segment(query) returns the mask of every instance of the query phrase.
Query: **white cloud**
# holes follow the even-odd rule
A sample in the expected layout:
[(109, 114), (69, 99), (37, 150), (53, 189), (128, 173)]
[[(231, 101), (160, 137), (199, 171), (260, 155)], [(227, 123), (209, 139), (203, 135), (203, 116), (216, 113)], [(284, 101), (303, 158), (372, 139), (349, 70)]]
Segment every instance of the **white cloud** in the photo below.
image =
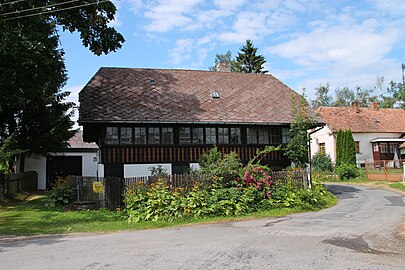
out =
[(192, 60), (192, 55), (191, 53), (193, 49), (194, 43), (192, 39), (181, 39), (176, 41), (176, 46), (169, 51), (170, 60), (171, 64), (178, 65), (183, 62)]
[(232, 10), (237, 9), (237, 8), (245, 3), (245, 0), (231, 0), (233, 1), (227, 0), (214, 0), (214, 4), (220, 8), (220, 9), (227, 10)]
[(192, 12), (201, 1), (202, 0), (190, 0), (186, 1), (178, 0), (161, 0), (157, 1), (153, 1), (147, 5), (147, 10), (144, 15), (151, 21), (146, 27), (147, 31), (160, 32), (166, 32), (176, 28), (183, 27), (187, 28), (192, 27), (192, 19), (187, 13)]
[(246, 11), (248, 12), (242, 12), (237, 15), (237, 18), (232, 27), (233, 31), (220, 34), (219, 37), (223, 41), (231, 43), (243, 43), (247, 39), (257, 40), (261, 40), (269, 31), (266, 27), (266, 14), (258, 12)]

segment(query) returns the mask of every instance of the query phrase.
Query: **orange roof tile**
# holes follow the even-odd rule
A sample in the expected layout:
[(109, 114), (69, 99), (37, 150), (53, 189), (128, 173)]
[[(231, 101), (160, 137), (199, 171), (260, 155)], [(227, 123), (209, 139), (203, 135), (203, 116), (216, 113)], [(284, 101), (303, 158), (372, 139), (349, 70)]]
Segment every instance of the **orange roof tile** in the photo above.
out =
[(349, 128), (352, 132), (371, 133), (389, 133), (394, 132), (405, 133), (405, 110), (399, 109), (375, 109), (358, 107), (357, 109), (353, 107), (322, 107), (317, 110), (319, 113), (322, 120), (335, 132), (340, 129), (344, 130)]

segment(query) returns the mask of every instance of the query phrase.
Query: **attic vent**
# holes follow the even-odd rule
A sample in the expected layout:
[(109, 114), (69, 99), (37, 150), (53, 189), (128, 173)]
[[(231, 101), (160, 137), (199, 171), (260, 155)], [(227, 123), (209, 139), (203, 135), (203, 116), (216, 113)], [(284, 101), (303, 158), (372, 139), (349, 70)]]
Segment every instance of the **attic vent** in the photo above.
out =
[(213, 91), (212, 91), (210, 95), (211, 97), (215, 99), (219, 99), (220, 97), (218, 93), (219, 92)]
[(149, 83), (151, 84), (155, 84), (157, 82), (153, 79), (149, 79)]

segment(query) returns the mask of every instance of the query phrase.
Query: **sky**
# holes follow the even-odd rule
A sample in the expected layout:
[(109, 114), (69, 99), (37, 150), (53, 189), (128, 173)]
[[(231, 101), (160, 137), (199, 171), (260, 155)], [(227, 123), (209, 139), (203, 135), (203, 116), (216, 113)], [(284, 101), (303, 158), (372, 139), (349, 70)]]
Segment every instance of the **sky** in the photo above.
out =
[[(127, 40), (117, 52), (102, 56), (96, 56), (83, 46), (77, 33), (62, 32), (60, 40), (65, 53), (65, 58), (69, 79), (63, 90), (72, 92), (68, 100), (77, 102), (78, 93), (100, 67), (120, 67), (206, 70), (214, 64), (215, 54), (223, 54), (230, 50), (235, 57), (247, 39), (251, 39), (258, 52), (266, 58), (265, 68), (275, 77), (299, 93), (305, 88), (305, 93), (310, 99), (314, 97), (315, 88), (322, 84), (330, 83), (331, 89), (360, 86), (371, 89), (376, 86), (378, 77), (383, 77), (386, 83), (393, 81), (398, 82), (402, 81), (401, 64), (405, 62), (405, 0), (364, 0), (360, 1), (300, 0), (213, 0), (209, 1), (195, 0), (114, 0), (117, 10), (116, 19), (111, 23)], [(376, 93), (385, 91), (384, 87)]]

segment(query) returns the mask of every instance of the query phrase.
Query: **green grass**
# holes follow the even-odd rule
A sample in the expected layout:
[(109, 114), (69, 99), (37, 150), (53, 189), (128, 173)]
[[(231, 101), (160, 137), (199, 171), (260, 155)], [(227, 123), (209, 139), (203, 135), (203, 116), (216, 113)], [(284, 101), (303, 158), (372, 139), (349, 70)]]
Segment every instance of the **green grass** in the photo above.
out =
[(393, 183), (389, 184), (389, 187), (400, 190), (405, 191), (405, 184), (402, 182), (395, 182), (397, 183)]
[[(243, 216), (223, 217), (215, 217), (187, 220), (180, 220), (172, 222), (149, 222), (129, 223), (115, 212), (106, 210), (76, 211), (64, 211), (52, 210), (44, 207), (44, 196), (37, 196), (30, 200), (20, 201), (16, 201), (9, 203), (5, 206), (0, 206), (0, 235), (11, 235), (22, 236), (52, 234), (77, 233), (90, 232), (109, 232), (125, 230), (137, 230), (167, 227), (180, 226), (203, 223), (227, 222), (241, 220), (259, 218), (284, 216), (289, 214), (309, 211), (299, 208), (295, 208), (273, 209), (268, 211), (258, 212)], [(336, 204), (337, 200), (333, 195), (329, 194), (326, 198), (328, 208)]]

